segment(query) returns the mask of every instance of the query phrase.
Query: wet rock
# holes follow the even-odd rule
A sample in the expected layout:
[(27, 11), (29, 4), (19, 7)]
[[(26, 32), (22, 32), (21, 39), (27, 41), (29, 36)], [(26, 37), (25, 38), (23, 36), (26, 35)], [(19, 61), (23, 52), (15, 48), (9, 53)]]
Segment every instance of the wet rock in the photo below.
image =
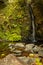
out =
[(0, 59), (0, 65), (28, 65), (17, 58), (12, 54), (9, 54), (9, 55), (2, 59)]

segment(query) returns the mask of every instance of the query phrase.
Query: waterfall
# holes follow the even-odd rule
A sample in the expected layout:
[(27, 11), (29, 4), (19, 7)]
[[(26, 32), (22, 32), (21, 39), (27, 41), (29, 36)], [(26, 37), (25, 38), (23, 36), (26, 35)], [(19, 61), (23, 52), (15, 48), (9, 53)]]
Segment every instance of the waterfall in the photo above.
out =
[(32, 7), (29, 3), (30, 13), (31, 20), (32, 26), (32, 42), (36, 42), (35, 35), (35, 21), (33, 12)]

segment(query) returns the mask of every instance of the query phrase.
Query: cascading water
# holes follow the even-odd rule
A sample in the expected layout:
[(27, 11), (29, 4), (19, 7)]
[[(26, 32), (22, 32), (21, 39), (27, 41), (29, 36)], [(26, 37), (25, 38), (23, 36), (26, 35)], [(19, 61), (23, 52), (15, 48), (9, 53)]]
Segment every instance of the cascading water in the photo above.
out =
[(29, 3), (30, 13), (31, 20), (32, 26), (32, 42), (36, 42), (35, 35), (35, 23), (34, 16), (32, 8), (32, 7)]

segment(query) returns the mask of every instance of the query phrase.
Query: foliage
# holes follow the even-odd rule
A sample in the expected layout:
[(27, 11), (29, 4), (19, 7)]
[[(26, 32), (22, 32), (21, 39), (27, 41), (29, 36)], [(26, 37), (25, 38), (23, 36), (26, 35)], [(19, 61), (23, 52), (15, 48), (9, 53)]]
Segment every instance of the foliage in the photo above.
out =
[[(12, 41), (17, 41), (22, 40), (23, 37), (24, 39), (24, 35), (26, 39), (28, 36), (29, 31), (28, 33), (28, 31), (30, 27), (30, 24), (28, 27), (29, 21), (28, 22), (29, 15), (28, 17), (28, 12), (25, 0), (15, 0), (14, 2), (10, 3), (8, 2), (10, 1), (5, 0), (7, 1), (3, 1), (5, 2), (7, 6), (3, 9), (1, 9), (0, 14), (0, 39)], [(30, 19), (29, 18), (29, 20), (30, 20)], [(2, 22), (2, 23), (1, 24), (1, 22)]]
[(36, 58), (36, 65), (42, 65), (42, 63), (41, 63), (39, 58)]
[[(0, 0), (0, 3), (2, 7), (0, 7), (0, 39), (5, 40), (15, 41), (24, 40), (28, 40), (31, 35), (31, 29), (32, 31), (31, 26), (31, 21), (30, 17), (29, 8), (27, 5), (27, 1), (29, 5), (30, 2), (31, 4), (31, 0), (26, 0), (28, 1), (24, 0), (13, 0), (13, 3), (11, 0), (9, 3), (9, 0), (2, 0), (2, 1)], [(33, 11), (35, 18), (36, 34), (36, 37), (40, 38), (43, 38), (43, 24), (42, 26), (43, 22), (43, 11), (42, 13), (43, 9), (42, 11), (43, 7), (42, 8), (43, 4), (43, 1), (41, 0), (32, 0), (33, 4), (34, 3), (33, 7)], [(3, 2), (3, 5), (2, 3)], [(40, 36), (41, 37), (39, 37), (39, 36)]]

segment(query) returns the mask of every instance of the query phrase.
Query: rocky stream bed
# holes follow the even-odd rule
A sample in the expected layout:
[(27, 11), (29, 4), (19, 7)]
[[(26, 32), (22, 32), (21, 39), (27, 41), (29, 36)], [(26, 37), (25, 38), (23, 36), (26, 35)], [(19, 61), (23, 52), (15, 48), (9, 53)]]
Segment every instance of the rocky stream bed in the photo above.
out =
[[(11, 53), (6, 54), (6, 55), (3, 53), (1, 54), (4, 58), (1, 58), (0, 59), (0, 65), (43, 65), (43, 43), (42, 45), (38, 45), (31, 43), (32, 44), (21, 43), (17, 43), (15, 44), (11, 43), (8, 45), (9, 49), (8, 51)], [(5, 55), (5, 57), (4, 57), (4, 55)], [(5, 51), (6, 51), (6, 50), (5, 49)], [(9, 51), (9, 50), (10, 50), (11, 51)], [(15, 61), (15, 59), (16, 59), (16, 60)], [(18, 62), (15, 62), (16, 61)], [(11, 63), (10, 64), (10, 62), (11, 62)]]

